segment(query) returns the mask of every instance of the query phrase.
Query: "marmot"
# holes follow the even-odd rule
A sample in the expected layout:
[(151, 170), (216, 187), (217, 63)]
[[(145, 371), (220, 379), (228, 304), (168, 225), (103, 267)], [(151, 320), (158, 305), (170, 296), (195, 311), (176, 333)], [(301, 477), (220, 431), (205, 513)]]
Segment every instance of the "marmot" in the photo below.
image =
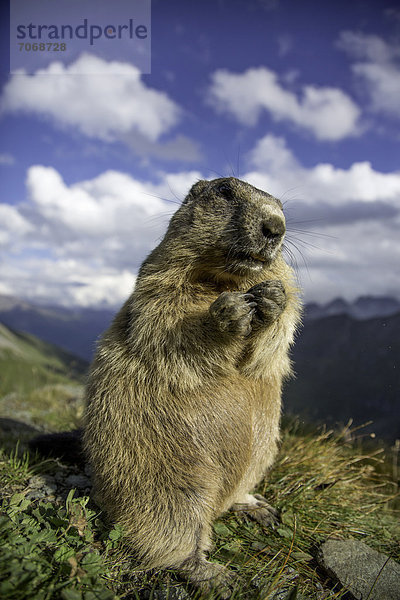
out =
[(83, 438), (86, 455), (92, 465), (96, 500), (112, 520), (122, 525), (127, 543), (143, 568), (174, 568), (188, 580), (204, 590), (223, 583), (229, 576), (226, 567), (207, 561), (205, 553), (210, 547), (212, 523), (222, 512), (239, 505), (264, 524), (274, 518), (274, 511), (262, 497), (250, 495), (275, 458), (279, 436), (282, 381), (291, 371), (288, 349), (299, 321), (300, 303), (292, 270), (282, 257), (281, 250), (285, 232), (285, 218), (279, 200), (241, 180), (232, 177), (196, 182), (172, 218), (165, 236), (140, 267), (135, 288), (99, 344), (87, 383)]

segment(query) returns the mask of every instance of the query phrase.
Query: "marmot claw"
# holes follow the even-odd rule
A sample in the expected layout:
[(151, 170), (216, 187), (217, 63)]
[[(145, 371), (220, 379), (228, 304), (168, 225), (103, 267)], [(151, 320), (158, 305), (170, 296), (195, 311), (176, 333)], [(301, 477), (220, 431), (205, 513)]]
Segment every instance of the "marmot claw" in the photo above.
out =
[(251, 331), (251, 324), (254, 313), (258, 304), (252, 293), (228, 292), (223, 292), (213, 303), (210, 307), (209, 311), (218, 327), (222, 331), (243, 336), (249, 335)]
[(247, 293), (252, 295), (256, 304), (255, 313), (253, 319), (253, 325), (269, 325), (277, 319), (282, 313), (286, 306), (286, 292), (284, 286), (280, 280), (271, 280), (269, 281), (262, 282), (250, 288)]

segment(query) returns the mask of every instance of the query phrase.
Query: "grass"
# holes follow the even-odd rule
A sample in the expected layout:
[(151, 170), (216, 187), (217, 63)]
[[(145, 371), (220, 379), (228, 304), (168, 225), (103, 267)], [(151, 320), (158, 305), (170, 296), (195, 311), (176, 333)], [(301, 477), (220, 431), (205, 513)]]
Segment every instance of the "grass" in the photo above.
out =
[[(83, 389), (85, 362), (72, 356), (65, 352), (30, 335), (12, 331), (0, 323), (0, 382), (1, 422), (7, 421), (8, 428), (2, 427), (3, 441), (6, 447), (11, 448), (15, 442), (17, 436), (22, 442), (32, 436), (34, 429), (54, 431), (68, 429), (77, 425), (83, 409)], [(18, 422), (24, 423), (26, 427), (19, 426)]]
[(288, 587), (297, 586), (306, 597), (314, 597), (323, 582), (314, 558), (318, 545), (330, 537), (346, 538), (351, 537), (361, 539), (377, 550), (388, 554), (395, 559), (400, 559), (400, 537), (399, 514), (393, 507), (397, 496), (397, 486), (385, 475), (379, 473), (376, 468), (384, 461), (383, 453), (378, 450), (364, 454), (355, 450), (354, 445), (345, 443), (342, 436), (336, 436), (331, 432), (303, 435), (291, 428), (284, 431), (281, 452), (272, 471), (259, 490), (275, 506), (281, 510), (282, 524), (273, 532), (260, 529), (257, 525), (240, 522), (234, 514), (228, 514), (221, 521), (226, 528), (218, 536), (218, 547), (213, 557), (229, 558), (235, 563), (246, 564), (247, 578), (265, 573), (265, 599), (272, 597), (274, 589), (282, 585), (290, 572), (298, 574), (294, 583), (287, 582)]
[(33, 426), (50, 431), (60, 431), (72, 428), (77, 427), (83, 411), (83, 389), (81, 385), (68, 383), (60, 383), (50, 384), (46, 384), (32, 391), (24, 392), (17, 391), (8, 397), (8, 406), (4, 406), (1, 417), (20, 420)]
[(2, 376), (0, 382), (0, 396), (4, 396), (10, 393), (30, 393), (47, 384), (68, 384), (72, 380), (82, 383), (84, 379), (84, 375), (87, 364), (82, 360), (73, 356), (66, 352), (31, 335), (11, 330), (0, 323), (0, 365)]
[[(356, 444), (330, 432), (301, 433), (292, 426), (284, 430), (281, 451), (273, 469), (259, 490), (270, 502), (281, 510), (282, 523), (274, 530), (264, 529), (252, 521), (244, 520), (234, 513), (227, 513), (214, 524), (215, 546), (210, 559), (230, 566), (240, 579), (240, 588), (234, 592), (233, 598), (272, 600), (279, 589), (284, 600), (297, 597), (333, 599), (341, 597), (341, 592), (328, 585), (315, 560), (317, 546), (330, 537), (363, 539), (369, 546), (400, 560), (400, 538), (399, 513), (393, 508), (397, 492), (396, 486), (387, 476), (378, 472), (384, 460), (383, 453), (377, 449), (364, 454)], [(171, 600), (174, 589), (183, 594), (178, 577), (173, 573), (138, 573), (119, 542), (119, 528), (109, 529), (84, 497), (70, 497), (66, 505), (26, 499), (28, 478), (34, 473), (57, 468), (57, 461), (38, 462), (26, 455), (3, 453), (0, 462), (0, 481), (4, 491), (0, 526), (7, 567), (0, 566), (0, 572), (9, 584), (0, 584), (0, 594), (5, 598), (63, 598), (67, 600), (90, 600), (94, 598), (142, 598), (145, 589), (148, 597), (157, 598), (159, 590), (169, 586)], [(191, 591), (187, 597), (196, 597)]]

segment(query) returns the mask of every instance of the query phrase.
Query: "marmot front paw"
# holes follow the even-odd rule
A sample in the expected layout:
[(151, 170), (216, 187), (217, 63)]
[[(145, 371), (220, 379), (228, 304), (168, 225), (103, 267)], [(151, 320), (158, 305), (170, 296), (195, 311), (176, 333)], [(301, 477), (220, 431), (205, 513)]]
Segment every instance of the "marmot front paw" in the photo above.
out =
[(281, 281), (277, 280), (270, 280), (258, 284), (249, 289), (247, 293), (253, 296), (256, 306), (253, 318), (253, 325), (269, 325), (275, 321), (282, 313), (286, 306), (286, 294), (285, 289)]
[(226, 332), (237, 335), (245, 336), (250, 334), (251, 330), (251, 324), (255, 309), (257, 305), (251, 293), (229, 292), (223, 292), (213, 303), (210, 307), (209, 311), (215, 322), (220, 330)]

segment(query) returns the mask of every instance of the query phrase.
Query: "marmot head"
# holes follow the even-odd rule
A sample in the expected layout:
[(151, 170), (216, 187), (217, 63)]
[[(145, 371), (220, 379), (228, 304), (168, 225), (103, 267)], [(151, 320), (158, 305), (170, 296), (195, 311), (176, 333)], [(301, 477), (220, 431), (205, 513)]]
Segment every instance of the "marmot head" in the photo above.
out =
[(256, 188), (249, 184), (232, 177), (209, 181), (201, 180), (194, 185), (171, 221), (166, 237), (183, 238), (185, 247), (193, 251), (197, 264), (202, 270), (206, 269), (208, 273), (225, 279), (257, 276), (273, 262), (279, 255), (286, 229), (284, 216), (281, 202), (269, 194)]

